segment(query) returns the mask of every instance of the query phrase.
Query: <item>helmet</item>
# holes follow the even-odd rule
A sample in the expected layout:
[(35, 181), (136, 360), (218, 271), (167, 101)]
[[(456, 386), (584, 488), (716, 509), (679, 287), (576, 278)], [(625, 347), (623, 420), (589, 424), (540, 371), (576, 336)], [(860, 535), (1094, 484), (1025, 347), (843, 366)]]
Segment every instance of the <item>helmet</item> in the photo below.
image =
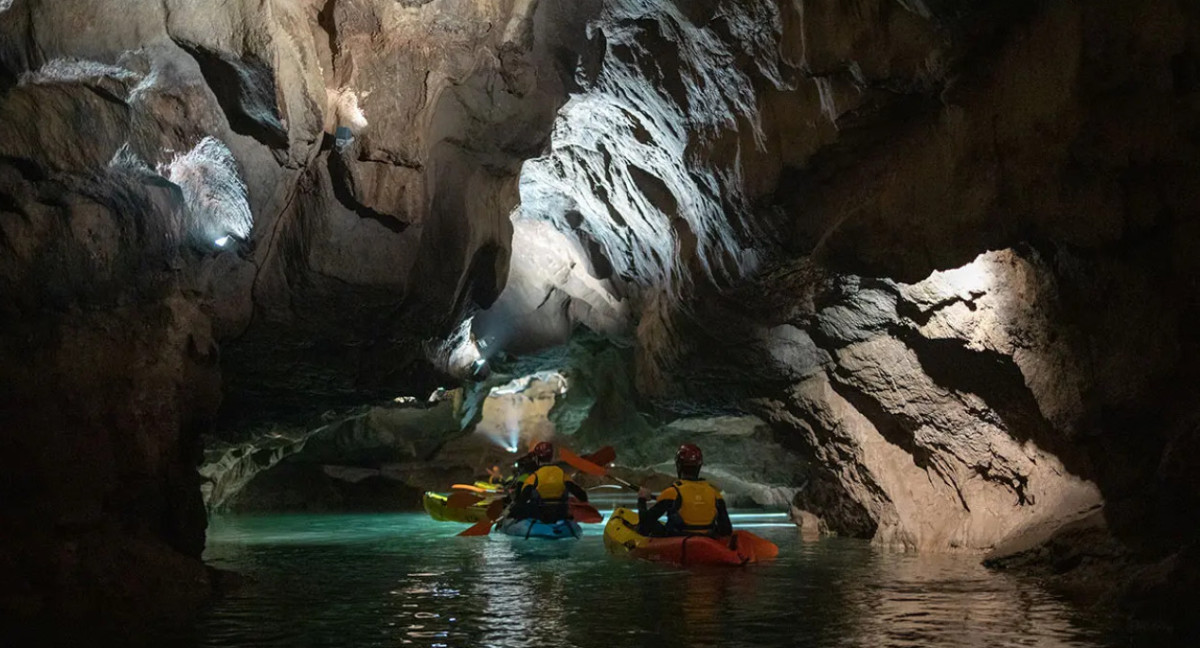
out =
[(536, 444), (531, 452), (531, 453), (537, 460), (539, 464), (545, 464), (551, 462), (553, 458), (554, 451), (552, 443), (543, 441)]
[(522, 479), (530, 473), (534, 472), (539, 467), (536, 458), (531, 454), (525, 454), (518, 458), (514, 465), (514, 476)]
[(688, 443), (680, 446), (677, 452), (675, 461), (677, 472), (681, 474), (698, 475), (700, 469), (703, 463), (703, 456), (699, 447), (693, 444)]

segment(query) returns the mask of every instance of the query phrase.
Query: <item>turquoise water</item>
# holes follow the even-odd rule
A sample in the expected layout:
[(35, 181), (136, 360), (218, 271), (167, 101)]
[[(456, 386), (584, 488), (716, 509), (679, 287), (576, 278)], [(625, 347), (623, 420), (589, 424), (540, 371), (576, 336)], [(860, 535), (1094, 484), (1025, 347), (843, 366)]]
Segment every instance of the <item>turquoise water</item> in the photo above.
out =
[(421, 514), (303, 515), (216, 518), (211, 525), (206, 559), (215, 566), (245, 574), (247, 583), (209, 608), (191, 636), (174, 644), (219, 647), (387, 646), (611, 648), (625, 646), (765, 647), (1106, 646), (1097, 630), (1081, 620), (1071, 608), (1030, 581), (983, 569), (974, 557), (910, 555), (878, 551), (865, 542), (837, 538), (805, 542), (779, 517), (736, 517), (735, 526), (749, 527), (781, 545), (781, 558), (771, 563), (739, 568), (686, 569), (613, 558), (603, 548), (600, 525), (584, 525), (585, 538), (578, 541), (525, 541), (498, 535), (480, 538), (455, 538), (460, 525), (435, 522)]

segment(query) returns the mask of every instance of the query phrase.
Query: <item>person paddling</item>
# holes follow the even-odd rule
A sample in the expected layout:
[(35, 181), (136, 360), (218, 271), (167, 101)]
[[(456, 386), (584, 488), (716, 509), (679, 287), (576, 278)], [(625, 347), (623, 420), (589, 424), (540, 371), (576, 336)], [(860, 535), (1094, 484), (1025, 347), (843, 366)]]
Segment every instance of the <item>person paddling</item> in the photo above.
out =
[(536, 471), (538, 467), (538, 462), (532, 451), (518, 458), (515, 463), (513, 475), (503, 482), (506, 491), (510, 492), (514, 498), (517, 492), (532, 473)]
[(587, 492), (573, 482), (559, 466), (553, 465), (554, 449), (551, 443), (543, 441), (536, 445), (531, 453), (537, 464), (537, 469), (525, 479), (518, 491), (513, 505), (507, 517), (514, 519), (534, 518), (547, 524), (570, 518), (568, 499), (571, 495), (584, 503), (588, 500)]
[[(678, 480), (660, 494), (653, 506), (647, 509), (647, 501), (652, 495), (644, 486), (638, 492), (638, 532), (647, 536), (671, 536), (704, 535), (715, 537), (729, 536), (732, 532), (732, 526), (723, 497), (719, 490), (699, 477), (704, 458), (699, 447), (690, 443), (679, 446), (675, 461)], [(665, 525), (658, 521), (664, 513), (668, 517)]]

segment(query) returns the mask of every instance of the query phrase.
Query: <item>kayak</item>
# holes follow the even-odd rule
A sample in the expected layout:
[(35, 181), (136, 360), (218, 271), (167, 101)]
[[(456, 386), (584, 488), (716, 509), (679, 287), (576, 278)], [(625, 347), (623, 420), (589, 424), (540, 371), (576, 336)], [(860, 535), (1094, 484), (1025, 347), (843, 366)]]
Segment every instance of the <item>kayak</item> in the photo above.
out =
[(610, 553), (647, 560), (685, 565), (698, 565), (702, 564), (738, 566), (774, 558), (778, 553), (778, 547), (768, 540), (747, 531), (735, 530), (731, 537), (717, 538), (701, 536), (667, 537), (659, 538), (643, 536), (637, 532), (638, 513), (625, 508), (614, 510), (604, 530), (604, 545)]
[(506, 535), (525, 538), (536, 538), (552, 540), (563, 539), (577, 539), (582, 535), (582, 530), (579, 524), (572, 520), (564, 520), (554, 523), (546, 523), (531, 519), (522, 519), (518, 520), (504, 519), (499, 526), (499, 530)]
[(487, 508), (490, 502), (485, 500), (472, 506), (459, 508), (447, 506), (448, 495), (432, 492), (425, 492), (423, 500), (423, 506), (427, 513), (435, 520), (473, 524), (487, 519)]

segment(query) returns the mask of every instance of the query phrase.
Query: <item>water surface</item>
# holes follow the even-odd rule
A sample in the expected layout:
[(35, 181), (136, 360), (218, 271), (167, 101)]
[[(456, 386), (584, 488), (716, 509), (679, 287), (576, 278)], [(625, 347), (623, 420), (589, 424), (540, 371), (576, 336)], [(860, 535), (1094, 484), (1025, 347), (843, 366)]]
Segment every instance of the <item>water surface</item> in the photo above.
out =
[(926, 556), (879, 551), (862, 541), (835, 539), (805, 542), (778, 518), (737, 518), (734, 525), (765, 524), (752, 529), (780, 544), (782, 556), (772, 563), (740, 568), (685, 569), (614, 558), (604, 553), (600, 525), (585, 525), (584, 540), (551, 542), (513, 539), (497, 534), (484, 538), (455, 538), (462, 526), (432, 521), (422, 514), (221, 517), (212, 521), (206, 558), (211, 564), (247, 575), (246, 585), (213, 605), (183, 644), (211, 647), (389, 646), (611, 648), (623, 646), (767, 647), (1108, 646), (1098, 629), (1036, 583), (984, 569), (970, 556)]

